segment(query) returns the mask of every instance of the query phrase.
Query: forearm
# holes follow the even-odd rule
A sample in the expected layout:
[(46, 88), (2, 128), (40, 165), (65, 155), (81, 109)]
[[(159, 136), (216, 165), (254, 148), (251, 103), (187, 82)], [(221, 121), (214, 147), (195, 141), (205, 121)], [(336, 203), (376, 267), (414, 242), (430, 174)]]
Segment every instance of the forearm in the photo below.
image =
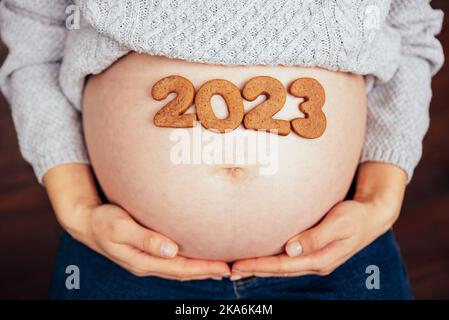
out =
[(89, 217), (85, 213), (89, 211), (87, 209), (95, 207), (101, 204), (101, 200), (97, 191), (94, 176), (90, 166), (83, 164), (63, 164), (50, 169), (44, 176), (44, 184), (57, 218), (62, 227), (73, 236), (78, 239), (86, 234), (86, 229), (89, 224), (87, 220)]

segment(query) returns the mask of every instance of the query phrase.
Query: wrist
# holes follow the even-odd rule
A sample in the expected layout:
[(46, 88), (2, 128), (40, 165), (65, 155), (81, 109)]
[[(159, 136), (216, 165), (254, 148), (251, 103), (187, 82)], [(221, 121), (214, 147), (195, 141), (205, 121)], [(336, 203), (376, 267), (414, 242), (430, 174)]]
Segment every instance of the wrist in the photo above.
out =
[[(64, 214), (60, 214), (56, 213), (57, 218), (62, 227), (66, 231), (74, 238), (84, 243), (88, 239), (90, 238), (91, 233), (91, 216), (94, 208), (95, 208), (102, 204), (87, 202), (80, 201), (72, 204), (71, 209), (68, 209)], [(65, 216), (65, 219), (60, 219), (61, 216)]]
[(359, 166), (356, 185), (356, 191), (354, 196), (354, 200), (365, 203), (369, 203), (373, 207), (373, 211), (379, 219), (381, 226), (386, 230), (392, 226), (399, 216), (400, 211), (402, 204), (407, 182), (407, 176), (405, 172), (395, 165), (377, 162), (366, 162)]
[(365, 199), (370, 201), (377, 200), (381, 200), (385, 198), (392, 200), (396, 199), (401, 202), (404, 195), (407, 182), (407, 175), (403, 170), (396, 166), (391, 164), (376, 162), (365, 162), (360, 165), (358, 170), (356, 184), (356, 191), (355, 196), (359, 197), (362, 201)]
[(78, 240), (88, 237), (90, 230), (90, 216), (93, 209), (101, 205), (101, 201), (97, 191), (93, 174), (89, 165), (77, 164), (64, 164), (51, 169), (44, 177), (44, 182), (49, 198), (54, 210), (56, 217), (62, 228)]

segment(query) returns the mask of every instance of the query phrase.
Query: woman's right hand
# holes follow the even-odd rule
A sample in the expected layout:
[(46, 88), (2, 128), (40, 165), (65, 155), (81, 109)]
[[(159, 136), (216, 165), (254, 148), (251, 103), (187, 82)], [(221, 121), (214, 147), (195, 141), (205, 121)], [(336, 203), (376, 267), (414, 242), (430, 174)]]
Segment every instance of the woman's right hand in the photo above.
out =
[(170, 239), (137, 223), (126, 211), (116, 205), (108, 204), (102, 204), (98, 196), (90, 167), (86, 165), (76, 164), (67, 164), (52, 168), (44, 177), (44, 182), (58, 220), (64, 229), (76, 239), (114, 262), (135, 275), (140, 276), (156, 276), (168, 279), (185, 281), (211, 278), (217, 280), (230, 275), (230, 267), (224, 262), (193, 259), (177, 256), (178, 248), (177, 244)]

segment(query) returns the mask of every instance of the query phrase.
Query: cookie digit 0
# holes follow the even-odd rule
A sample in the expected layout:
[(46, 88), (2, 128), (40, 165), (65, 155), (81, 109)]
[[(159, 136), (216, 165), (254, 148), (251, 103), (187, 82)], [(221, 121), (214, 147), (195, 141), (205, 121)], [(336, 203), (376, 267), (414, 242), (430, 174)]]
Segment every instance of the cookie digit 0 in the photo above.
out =
[(153, 121), (156, 126), (161, 127), (182, 128), (193, 127), (197, 119), (195, 114), (183, 114), (193, 104), (195, 93), (194, 85), (187, 79), (181, 76), (174, 75), (166, 77), (158, 81), (152, 88), (151, 93), (153, 98), (158, 101), (165, 100), (170, 93), (176, 93), (177, 96), (156, 113)]
[(321, 84), (316, 80), (312, 78), (299, 78), (292, 83), (289, 90), (292, 95), (296, 97), (304, 98), (304, 102), (299, 105), (299, 109), (305, 114), (305, 118), (296, 118), (291, 120), (292, 130), (302, 137), (312, 139), (320, 137), (324, 132), (326, 128), (326, 117), (322, 110), (325, 102), (325, 91)]
[(251, 79), (246, 83), (243, 89), (242, 94), (245, 99), (249, 101), (254, 101), (259, 95), (263, 94), (267, 96), (266, 100), (251, 110), (245, 115), (243, 123), (246, 129), (265, 130), (274, 132), (282, 136), (288, 135), (291, 131), (289, 122), (285, 120), (277, 120), (272, 118), (275, 114), (281, 110), (285, 103), (286, 99), (286, 90), (280, 81), (272, 77), (266, 76), (259, 76)]
[[(225, 133), (227, 131), (236, 129), (242, 122), (244, 114), (244, 109), (243, 100), (241, 96), (240, 91), (234, 84), (226, 80), (220, 79), (214, 79), (203, 84), (197, 92), (195, 99), (196, 112), (199, 120), (205, 128), (215, 130), (221, 133)], [(227, 105), (229, 116), (224, 119), (220, 119), (215, 116), (211, 104), (211, 99), (213, 95), (220, 95), (225, 101)]]

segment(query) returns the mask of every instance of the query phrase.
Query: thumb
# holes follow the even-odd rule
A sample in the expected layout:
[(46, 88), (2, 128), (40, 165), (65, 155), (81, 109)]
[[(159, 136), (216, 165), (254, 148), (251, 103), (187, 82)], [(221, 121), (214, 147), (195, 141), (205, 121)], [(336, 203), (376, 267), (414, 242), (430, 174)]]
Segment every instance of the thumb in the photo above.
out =
[(328, 213), (326, 217), (317, 225), (309, 229), (290, 239), (287, 243), (285, 247), (286, 253), (291, 257), (297, 257), (297, 256), (310, 254), (323, 248), (335, 240), (337, 240), (336, 235), (340, 233), (336, 230), (337, 226), (337, 223), (333, 216)]
[(168, 238), (158, 233), (140, 226), (137, 226), (133, 233), (129, 233), (130, 237), (130, 242), (128, 244), (133, 246), (140, 250), (150, 254), (151, 255), (166, 258), (172, 258), (176, 256), (178, 252), (178, 246), (175, 242)]

